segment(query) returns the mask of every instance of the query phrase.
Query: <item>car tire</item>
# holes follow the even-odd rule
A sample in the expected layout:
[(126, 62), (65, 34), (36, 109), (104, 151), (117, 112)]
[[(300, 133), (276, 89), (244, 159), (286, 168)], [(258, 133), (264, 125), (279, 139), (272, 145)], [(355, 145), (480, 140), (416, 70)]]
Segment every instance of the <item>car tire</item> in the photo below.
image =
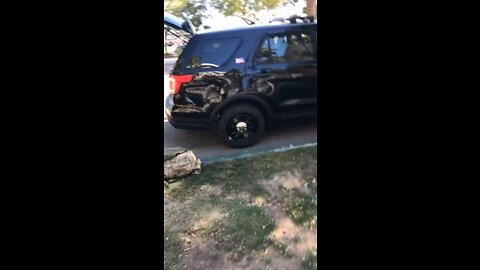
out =
[(241, 104), (227, 108), (221, 116), (217, 130), (219, 138), (227, 145), (234, 148), (243, 148), (256, 144), (265, 133), (265, 119), (262, 113), (254, 106), (246, 104)]

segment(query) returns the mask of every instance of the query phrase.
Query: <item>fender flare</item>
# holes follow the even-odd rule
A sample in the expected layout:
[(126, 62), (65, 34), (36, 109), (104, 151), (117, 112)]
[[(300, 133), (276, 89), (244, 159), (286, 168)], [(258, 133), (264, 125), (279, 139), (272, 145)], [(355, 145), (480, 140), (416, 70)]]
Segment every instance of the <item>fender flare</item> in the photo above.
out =
[(216, 117), (221, 111), (232, 104), (241, 103), (245, 101), (253, 104), (259, 107), (260, 110), (265, 114), (266, 122), (270, 122), (269, 119), (272, 119), (273, 114), (272, 110), (270, 106), (266, 101), (259, 97), (255, 95), (249, 94), (248, 95), (244, 94), (239, 94), (241, 95), (236, 95), (228, 98), (224, 100), (219, 104), (215, 107), (211, 114), (211, 117), (213, 121), (217, 120)]

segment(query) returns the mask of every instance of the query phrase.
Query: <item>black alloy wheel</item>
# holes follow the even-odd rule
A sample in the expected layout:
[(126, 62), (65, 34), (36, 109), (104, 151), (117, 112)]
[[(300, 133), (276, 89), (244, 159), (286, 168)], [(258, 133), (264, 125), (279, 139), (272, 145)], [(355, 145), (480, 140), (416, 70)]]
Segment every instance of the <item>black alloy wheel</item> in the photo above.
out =
[(256, 108), (247, 104), (241, 104), (227, 109), (221, 118), (218, 131), (220, 137), (228, 146), (236, 148), (248, 147), (258, 142), (265, 131), (265, 121), (261, 112)]

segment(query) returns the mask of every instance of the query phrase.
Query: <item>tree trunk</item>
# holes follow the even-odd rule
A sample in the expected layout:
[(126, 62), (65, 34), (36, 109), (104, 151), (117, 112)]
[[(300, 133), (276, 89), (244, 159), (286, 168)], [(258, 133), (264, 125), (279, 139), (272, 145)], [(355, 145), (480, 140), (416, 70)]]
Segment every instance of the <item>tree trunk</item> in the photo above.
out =
[(313, 17), (317, 18), (317, 13), (316, 0), (307, 0), (306, 3), (306, 12), (308, 16), (315, 16)]

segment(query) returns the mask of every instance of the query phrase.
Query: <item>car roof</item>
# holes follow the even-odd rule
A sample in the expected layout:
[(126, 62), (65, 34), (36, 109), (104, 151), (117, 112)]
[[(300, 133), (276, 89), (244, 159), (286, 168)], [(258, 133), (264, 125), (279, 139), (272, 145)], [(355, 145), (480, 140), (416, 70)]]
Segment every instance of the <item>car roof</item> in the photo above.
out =
[(237, 34), (242, 32), (259, 31), (268, 31), (282, 29), (295, 28), (299, 28), (307, 26), (315, 26), (318, 24), (315, 22), (311, 23), (298, 23), (290, 24), (292, 23), (272, 24), (249, 25), (245, 26), (237, 26), (233, 28), (225, 29), (210, 29), (201, 31), (197, 33), (197, 36), (201, 36), (217, 34)]

